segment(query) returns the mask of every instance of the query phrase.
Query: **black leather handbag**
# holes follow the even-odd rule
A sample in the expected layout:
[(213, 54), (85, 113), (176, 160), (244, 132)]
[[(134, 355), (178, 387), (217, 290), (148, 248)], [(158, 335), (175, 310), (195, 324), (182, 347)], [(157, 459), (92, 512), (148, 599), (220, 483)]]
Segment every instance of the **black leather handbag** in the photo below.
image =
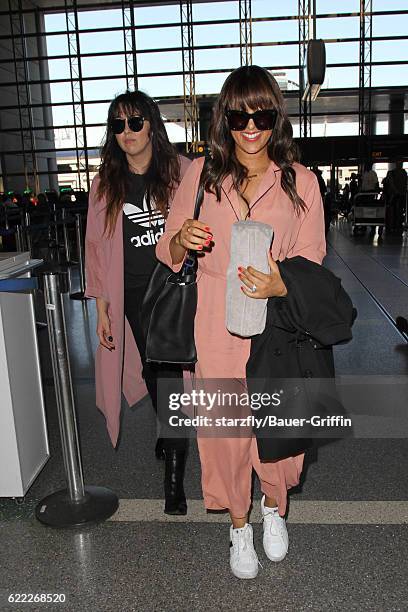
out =
[[(143, 301), (141, 311), (142, 328), (146, 331), (146, 358), (148, 362), (182, 364), (193, 364), (197, 362), (197, 357), (194, 336), (194, 323), (197, 305), (197, 251), (188, 251), (181, 270), (176, 274), (167, 266), (160, 262), (156, 266), (149, 281)], [(204, 195), (202, 180), (206, 164), (204, 164), (200, 179), (195, 205), (193, 219), (198, 219)]]

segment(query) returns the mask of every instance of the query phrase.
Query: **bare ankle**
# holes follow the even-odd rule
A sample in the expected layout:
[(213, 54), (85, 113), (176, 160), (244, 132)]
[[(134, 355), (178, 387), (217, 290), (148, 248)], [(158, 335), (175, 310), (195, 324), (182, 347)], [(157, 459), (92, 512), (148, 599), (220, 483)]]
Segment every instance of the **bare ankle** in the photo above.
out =
[(265, 506), (269, 508), (273, 508), (278, 506), (276, 499), (272, 497), (265, 496)]
[(233, 527), (235, 529), (243, 528), (247, 522), (248, 515), (247, 515), (243, 517), (234, 517), (231, 515), (230, 514)]

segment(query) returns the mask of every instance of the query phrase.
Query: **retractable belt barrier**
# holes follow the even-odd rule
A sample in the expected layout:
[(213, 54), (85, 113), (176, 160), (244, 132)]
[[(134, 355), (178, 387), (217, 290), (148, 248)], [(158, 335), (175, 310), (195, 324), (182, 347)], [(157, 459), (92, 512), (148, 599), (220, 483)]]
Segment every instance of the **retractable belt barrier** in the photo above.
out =
[(84, 486), (82, 464), (69, 359), (62, 294), (68, 291), (67, 272), (46, 272), (40, 277), (43, 283), (46, 313), (50, 340), (51, 355), (63, 456), (68, 488), (57, 491), (46, 497), (37, 505), (35, 513), (38, 520), (45, 524), (56, 527), (72, 527), (105, 520), (114, 514), (118, 507), (118, 498), (112, 491), (104, 487)]

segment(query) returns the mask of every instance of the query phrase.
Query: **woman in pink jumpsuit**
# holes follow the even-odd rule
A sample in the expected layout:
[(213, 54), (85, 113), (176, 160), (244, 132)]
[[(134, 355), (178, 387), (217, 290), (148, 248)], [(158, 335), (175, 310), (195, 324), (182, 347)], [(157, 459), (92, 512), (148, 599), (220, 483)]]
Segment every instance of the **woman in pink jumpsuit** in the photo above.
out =
[[(197, 352), (196, 376), (200, 378), (245, 379), (251, 339), (229, 334), (225, 324), (226, 273), (229, 262), (231, 227), (234, 222), (248, 218), (271, 225), (275, 231), (269, 259), (272, 273), (265, 275), (250, 267), (237, 270), (245, 294), (251, 299), (286, 295), (286, 290), (275, 261), (300, 255), (320, 264), (325, 254), (324, 216), (318, 183), (313, 173), (295, 161), (296, 150), (292, 140), (292, 129), (285, 112), (283, 99), (276, 81), (266, 70), (255, 66), (238, 68), (227, 79), (214, 109), (210, 135), (212, 157), (206, 177), (206, 191), (198, 222), (192, 220), (195, 196), (204, 159), (198, 159), (191, 164), (176, 194), (166, 225), (166, 229), (156, 248), (157, 257), (176, 271), (180, 269), (187, 247), (205, 254), (199, 258), (198, 281), (198, 304), (195, 322), (195, 337)], [(257, 472), (264, 495), (262, 509), (264, 520), (264, 546), (267, 556), (274, 561), (281, 561), (287, 553), (288, 539), (283, 515), (286, 511), (288, 489), (298, 484), (303, 464), (303, 454), (268, 463), (260, 463), (255, 437), (234, 438), (198, 437), (204, 499), (206, 509), (228, 509), (232, 518), (230, 552), (232, 573), (239, 578), (254, 578), (258, 570), (258, 562), (252, 541), (252, 528), (247, 522), (250, 504), (252, 468)]]

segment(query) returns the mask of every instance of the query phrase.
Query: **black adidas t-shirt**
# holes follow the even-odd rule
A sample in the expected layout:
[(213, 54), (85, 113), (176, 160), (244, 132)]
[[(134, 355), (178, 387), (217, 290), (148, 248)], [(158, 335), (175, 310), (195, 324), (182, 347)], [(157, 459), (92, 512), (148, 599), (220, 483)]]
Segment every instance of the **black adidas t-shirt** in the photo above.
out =
[(129, 186), (123, 207), (123, 230), (124, 252), (124, 277), (125, 291), (131, 289), (145, 287), (156, 264), (155, 247), (164, 230), (164, 219), (161, 213), (155, 209), (153, 204), (150, 210), (148, 199), (146, 198), (145, 179), (144, 175), (130, 174), (129, 179)]

